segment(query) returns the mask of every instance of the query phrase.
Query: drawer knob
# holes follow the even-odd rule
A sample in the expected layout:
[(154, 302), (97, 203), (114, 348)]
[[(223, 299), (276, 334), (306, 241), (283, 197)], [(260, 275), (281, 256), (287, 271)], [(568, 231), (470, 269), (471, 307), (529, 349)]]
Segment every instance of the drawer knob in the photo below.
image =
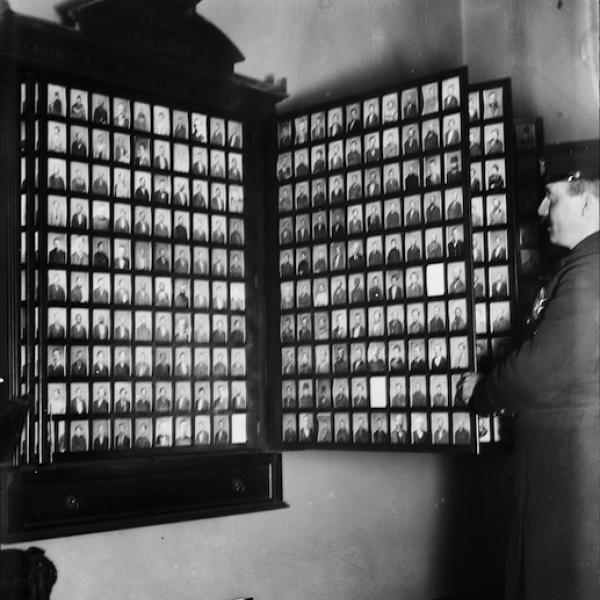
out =
[(80, 508), (80, 502), (78, 498), (75, 494), (68, 494), (65, 498), (65, 507), (68, 512), (78, 512)]
[(233, 490), (236, 494), (242, 494), (246, 489), (244, 482), (240, 479), (236, 478), (231, 481), (231, 485)]

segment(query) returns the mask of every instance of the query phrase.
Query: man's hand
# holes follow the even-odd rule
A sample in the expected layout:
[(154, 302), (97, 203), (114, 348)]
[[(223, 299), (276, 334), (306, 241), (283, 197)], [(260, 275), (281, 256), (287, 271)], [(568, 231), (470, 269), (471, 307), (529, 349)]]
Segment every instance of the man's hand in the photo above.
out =
[(462, 396), (465, 403), (469, 402), (472, 396), (475, 387), (480, 380), (483, 379), (483, 375), (479, 373), (474, 372), (470, 372), (465, 374), (461, 380), (462, 388)]

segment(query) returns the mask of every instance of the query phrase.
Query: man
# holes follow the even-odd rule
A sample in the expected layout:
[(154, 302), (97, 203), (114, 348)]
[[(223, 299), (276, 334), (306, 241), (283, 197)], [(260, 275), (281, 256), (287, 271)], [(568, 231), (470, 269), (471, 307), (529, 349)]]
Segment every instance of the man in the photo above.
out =
[(76, 340), (83, 340), (87, 338), (87, 331), (86, 327), (82, 324), (82, 316), (79, 312), (75, 314), (75, 321), (71, 327), (71, 339)]
[(451, 231), (451, 239), (448, 244), (448, 257), (454, 259), (459, 259), (464, 257), (464, 241), (459, 238), (458, 228), (454, 227)]
[(142, 423), (140, 426), (139, 434), (136, 439), (135, 444), (136, 448), (151, 448), (151, 442), (148, 436), (148, 429), (146, 424)]
[(115, 448), (121, 450), (129, 449), (131, 446), (131, 440), (127, 433), (127, 429), (125, 423), (119, 423), (118, 427), (118, 431), (115, 437)]
[(501, 153), (505, 150), (502, 142), (499, 138), (499, 129), (495, 128), (490, 132), (490, 138), (487, 143), (486, 153), (489, 154), (497, 153)]
[(115, 404), (115, 412), (130, 412), (131, 408), (131, 402), (127, 396), (127, 390), (123, 387), (119, 388), (118, 398)]
[(51, 352), (51, 361), (48, 367), (48, 377), (53, 378), (63, 378), (65, 375), (65, 370), (60, 351), (55, 348)]
[(598, 515), (600, 501), (599, 436), (598, 425), (600, 418), (598, 366), (599, 362), (600, 256), (600, 186), (597, 155), (577, 173), (551, 177), (537, 214), (545, 221), (551, 243), (571, 249), (557, 274), (538, 295), (529, 320), (534, 334), (484, 378), (472, 373), (463, 381), (463, 395), (477, 411), (484, 414), (501, 409), (515, 410), (519, 413), (515, 433), (516, 448), (515, 511), (510, 533), (505, 588), (506, 598), (600, 598)]

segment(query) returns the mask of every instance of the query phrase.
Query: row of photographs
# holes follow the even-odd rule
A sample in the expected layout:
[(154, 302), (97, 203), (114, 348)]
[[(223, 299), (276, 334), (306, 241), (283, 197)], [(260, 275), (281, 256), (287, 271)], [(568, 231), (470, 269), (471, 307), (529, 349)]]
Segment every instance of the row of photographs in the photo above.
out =
[[(381, 267), (385, 265), (408, 265), (425, 261), (430, 264), (438, 261), (464, 259), (467, 253), (464, 238), (464, 230), (462, 225), (452, 225), (444, 229), (440, 227), (432, 227), (422, 231), (406, 232), (403, 237), (400, 233), (384, 236), (374, 235), (364, 239), (351, 239), (346, 242), (326, 242), (280, 250), (279, 271), (282, 278), (301, 277), (339, 271)], [(508, 255), (507, 242), (507, 233), (505, 229), (487, 231), (487, 249), (484, 231), (473, 234), (471, 246), (474, 261), (496, 263), (506, 261)]]
[[(81, 121), (90, 121), (97, 125), (117, 127), (152, 133), (159, 136), (170, 136), (176, 139), (185, 140), (189, 139), (201, 143), (208, 142), (213, 145), (239, 148), (243, 147), (243, 128), (240, 122), (200, 113), (174, 109), (161, 105), (137, 101), (122, 97), (114, 97), (77, 88), (68, 88), (64, 86), (51, 83), (47, 85), (47, 115)], [(21, 87), (22, 111), (26, 114), (26, 87)]]
[[(138, 346), (133, 349), (129, 346), (118, 345), (114, 347), (97, 345), (85, 346), (71, 344), (67, 346), (48, 345), (48, 365), (47, 374), (48, 378), (62, 378), (68, 375), (72, 378), (126, 377), (134, 376), (139, 377), (189, 377), (193, 375), (200, 377), (242, 377), (246, 375), (246, 359), (245, 350), (236, 348), (230, 350), (226, 347), (218, 346), (195, 348), (192, 355), (192, 348), (175, 346)], [(67, 354), (71, 358), (67, 362)], [(90, 356), (93, 361), (90, 365)]]
[[(70, 273), (70, 287), (66, 288), (69, 274), (65, 270), (48, 270), (47, 301), (52, 304), (62, 304), (68, 302), (75, 304), (91, 302), (96, 305), (108, 304), (112, 303), (119, 306), (139, 305), (160, 308), (168, 308), (172, 307), (181, 309), (193, 307), (200, 310), (211, 308), (217, 311), (244, 311), (246, 307), (245, 284), (218, 280), (208, 281), (199, 279), (192, 281), (185, 278), (139, 276), (132, 277), (128, 275), (99, 272), (93, 273), (90, 280), (87, 272), (74, 271)], [(23, 271), (22, 276), (23, 293), (26, 291), (26, 279)], [(22, 299), (27, 298), (26, 294), (22, 294)], [(67, 299), (67, 289), (70, 293)]]
[[(178, 241), (210, 242), (217, 244), (243, 245), (245, 238), (245, 226), (243, 218), (239, 216), (228, 216), (220, 214), (193, 213), (190, 220), (190, 213), (181, 205), (178, 209), (141, 206), (132, 207), (129, 203), (100, 200), (90, 201), (80, 198), (67, 198), (50, 194), (47, 201), (47, 225), (53, 228), (64, 228), (81, 233), (91, 229), (98, 232), (110, 232), (121, 235), (133, 235), (140, 237), (172, 238)], [(22, 198), (22, 207), (26, 214), (26, 200)], [(236, 208), (235, 213), (241, 212), (236, 204)], [(217, 207), (211, 210), (224, 210)], [(225, 206), (224, 202), (218, 206)], [(205, 212), (208, 207), (204, 205)]]
[(178, 417), (139, 418), (134, 420), (120, 418), (113, 421), (104, 419), (64, 421), (59, 420), (52, 422), (51, 453), (77, 453), (90, 451), (97, 452), (114, 450), (118, 451), (138, 449), (217, 445), (245, 444), (247, 440), (246, 429), (246, 416), (242, 414), (214, 416)]
[[(95, 161), (112, 161), (141, 168), (152, 168), (156, 170), (174, 171), (204, 176), (209, 174), (214, 177), (240, 181), (243, 177), (243, 159), (240, 151), (235, 152), (195, 145), (191, 146), (186, 143), (151, 138), (146, 136), (124, 134), (98, 128), (90, 129), (76, 125), (69, 126), (55, 121), (49, 121), (47, 125), (46, 151), (56, 154), (69, 154), (71, 158), (83, 159), (91, 158)], [(21, 149), (27, 152), (25, 122), (21, 124)], [(39, 147), (36, 134), (36, 147)]]
[[(116, 271), (154, 271), (158, 273), (164, 273), (210, 275), (217, 277), (243, 278), (245, 273), (244, 251), (240, 250), (229, 250), (205, 246), (195, 246), (191, 248), (186, 244), (173, 244), (162, 242), (134, 241), (123, 238), (113, 238), (75, 234), (69, 235), (53, 231), (48, 233), (47, 242), (47, 264), (50, 268), (67, 265), (81, 267), (92, 265), (96, 269), (112, 269)], [(214, 232), (222, 231), (221, 220), (226, 218), (213, 217)], [(22, 249), (26, 249), (26, 234), (23, 232)], [(175, 232), (174, 239), (178, 241), (187, 241)], [(158, 215), (157, 226), (162, 227), (163, 220)], [(184, 226), (177, 224), (175, 228)]]
[(410, 120), (443, 111), (455, 111), (460, 108), (461, 100), (460, 78), (456, 76), (445, 79), (440, 82), (436, 81), (405, 89), (399, 93), (395, 91), (336, 107), (307, 114), (302, 114), (292, 119), (283, 120), (278, 123), (277, 140), (280, 148), (341, 136), (345, 133), (352, 133), (403, 120)]
[(497, 119), (501, 119), (505, 116), (504, 99), (504, 88), (502, 84), (498, 86), (493, 86), (487, 89), (470, 91), (468, 95), (468, 121), (472, 123), (484, 120), (484, 121)]
[[(184, 207), (190, 205), (190, 179), (186, 176), (173, 176), (145, 171), (135, 171), (125, 168), (114, 168), (104, 165), (68, 161), (49, 157), (47, 187), (51, 193), (68, 191), (74, 194), (85, 194), (90, 193), (96, 196), (109, 196), (119, 199), (133, 199), (140, 202), (160, 204)], [(231, 212), (243, 212), (243, 187), (237, 183), (228, 186), (224, 183), (210, 182), (210, 199), (208, 199), (209, 182), (204, 179), (192, 181), (191, 203), (194, 208), (206, 208), (210, 205), (213, 210), (226, 210), (228, 198)], [(22, 173), (26, 172), (26, 158), (22, 158)], [(35, 182), (39, 181), (36, 173)], [(24, 179), (23, 187), (27, 184)]]
[(415, 408), (442, 407), (466, 408), (462, 395), (462, 374), (456, 373), (451, 375), (445, 374), (412, 375), (408, 376), (394, 374), (387, 376), (378, 375), (345, 377), (339, 375), (332, 379), (320, 377), (316, 380), (305, 378), (297, 380), (287, 378), (282, 381), (281, 404), (283, 410), (298, 409), (348, 409), (377, 409), (407, 407)]
[[(400, 192), (419, 198), (419, 192), (423, 189), (435, 188), (443, 184), (456, 186), (462, 183), (462, 171), (460, 153), (445, 156), (451, 163), (451, 167), (445, 172), (444, 181), (441, 175), (441, 157), (436, 156), (426, 159), (423, 163), (424, 179), (421, 174), (421, 165), (419, 161), (406, 161), (402, 166), (404, 179), (400, 180), (400, 163), (391, 163), (383, 166), (348, 172), (345, 177), (341, 174), (315, 179), (311, 181), (300, 181), (293, 186), (289, 184), (280, 187), (278, 198), (280, 212), (287, 212), (295, 210), (304, 210), (310, 207), (319, 208), (351, 201), (376, 198), (384, 194), (392, 194)], [(485, 173), (483, 179), (484, 187), (488, 192), (501, 193), (505, 188), (505, 180), (506, 167), (504, 159), (495, 159), (484, 162)], [(482, 178), (480, 173), (478, 180), (480, 190)]]
[(68, 340), (77, 343), (88, 340), (126, 342), (133, 339), (138, 342), (181, 343), (187, 342), (243, 345), (246, 340), (246, 321), (244, 315), (225, 316), (220, 314), (173, 312), (142, 310), (135, 311), (119, 310), (76, 308), (67, 309), (53, 307), (48, 310), (47, 340)]
[[(369, 133), (363, 136), (355, 136), (340, 140), (317, 144), (292, 151), (280, 153), (276, 163), (276, 176), (280, 182), (294, 177), (300, 178), (336, 170), (346, 167), (353, 167), (401, 156), (408, 156), (440, 149), (440, 121), (436, 119), (425, 121), (420, 128), (412, 124), (401, 129), (394, 127)], [(445, 116), (442, 123), (441, 147), (447, 148), (459, 145), (462, 140), (460, 128), (460, 113)], [(499, 134), (490, 130), (488, 134), (491, 143)], [(485, 145), (498, 153), (498, 145)]]
[(352, 372), (350, 373), (418, 372), (446, 372), (450, 369), (466, 369), (469, 365), (468, 339), (463, 336), (453, 336), (449, 338), (443, 337), (434, 337), (427, 340), (419, 338), (407, 340), (398, 339), (387, 342), (383, 341), (356, 341), (349, 344), (345, 343), (306, 345), (295, 347), (283, 346), (281, 350), (281, 375), (304, 375)]
[(129, 379), (121, 381), (117, 380), (113, 384), (96, 382), (89, 385), (88, 381), (78, 381), (67, 383), (50, 382), (47, 386), (48, 396), (48, 415), (67, 415), (80, 417), (86, 415), (136, 413), (194, 412), (205, 413), (221, 413), (227, 411), (244, 411), (248, 407), (246, 382), (238, 380), (229, 382), (225, 380), (205, 381), (160, 381), (154, 382), (138, 381), (134, 383)]
[[(464, 211), (462, 193), (454, 189), (445, 191), (443, 207), (441, 194), (435, 193), (401, 198), (394, 198), (384, 201), (373, 201), (365, 203), (353, 203), (344, 208), (333, 208), (329, 210), (318, 210), (311, 214), (301, 213), (294, 216), (281, 217), (279, 221), (279, 244), (285, 246), (290, 244), (331, 239), (336, 240), (363, 233), (378, 233), (384, 230), (399, 229), (402, 225), (407, 229), (425, 225), (441, 225), (442, 216), (446, 222), (462, 219)], [(505, 193), (486, 196), (484, 212), (484, 201), (482, 197), (472, 198), (471, 203), (472, 218), (481, 226), (484, 222), (490, 225), (505, 225), (507, 217)]]
[[(360, 444), (394, 444), (418, 446), (442, 445), (467, 446), (473, 442), (474, 437), (471, 428), (471, 416), (465, 412), (449, 413), (436, 411), (431, 413), (425, 412), (415, 412), (409, 415), (401, 412), (395, 412), (389, 415), (384, 412), (333, 413), (328, 412), (291, 414), (286, 413), (282, 414), (282, 439), (284, 443), (315, 443)], [(479, 420), (479, 441), (485, 443), (490, 441), (489, 424)]]
[(396, 269), (385, 272), (379, 270), (366, 273), (366, 288), (364, 273), (354, 273), (347, 275), (339, 275), (331, 277), (318, 277), (311, 281), (304, 279), (295, 282), (287, 281), (280, 284), (281, 296), (281, 308), (285, 310), (296, 308), (325, 307), (332, 305), (372, 303), (377, 303), (389, 300), (414, 299), (447, 295), (466, 295), (465, 262), (453, 262), (448, 264), (438, 263), (430, 264), (425, 267), (411, 267), (404, 270)]

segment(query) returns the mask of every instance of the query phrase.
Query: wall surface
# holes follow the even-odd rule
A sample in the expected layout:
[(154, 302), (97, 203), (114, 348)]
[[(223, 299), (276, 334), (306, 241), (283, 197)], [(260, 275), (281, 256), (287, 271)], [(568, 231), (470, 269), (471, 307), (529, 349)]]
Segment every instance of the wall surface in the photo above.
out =
[(251, 595), (257, 600), (424, 600), (445, 597), (452, 592), (487, 588), (501, 581), (503, 535), (505, 530), (504, 499), (508, 486), (505, 460), (420, 454), (305, 452), (284, 454), (284, 495), (290, 509), (35, 542), (56, 565), (59, 575), (51, 600), (165, 600), (224, 600)]

